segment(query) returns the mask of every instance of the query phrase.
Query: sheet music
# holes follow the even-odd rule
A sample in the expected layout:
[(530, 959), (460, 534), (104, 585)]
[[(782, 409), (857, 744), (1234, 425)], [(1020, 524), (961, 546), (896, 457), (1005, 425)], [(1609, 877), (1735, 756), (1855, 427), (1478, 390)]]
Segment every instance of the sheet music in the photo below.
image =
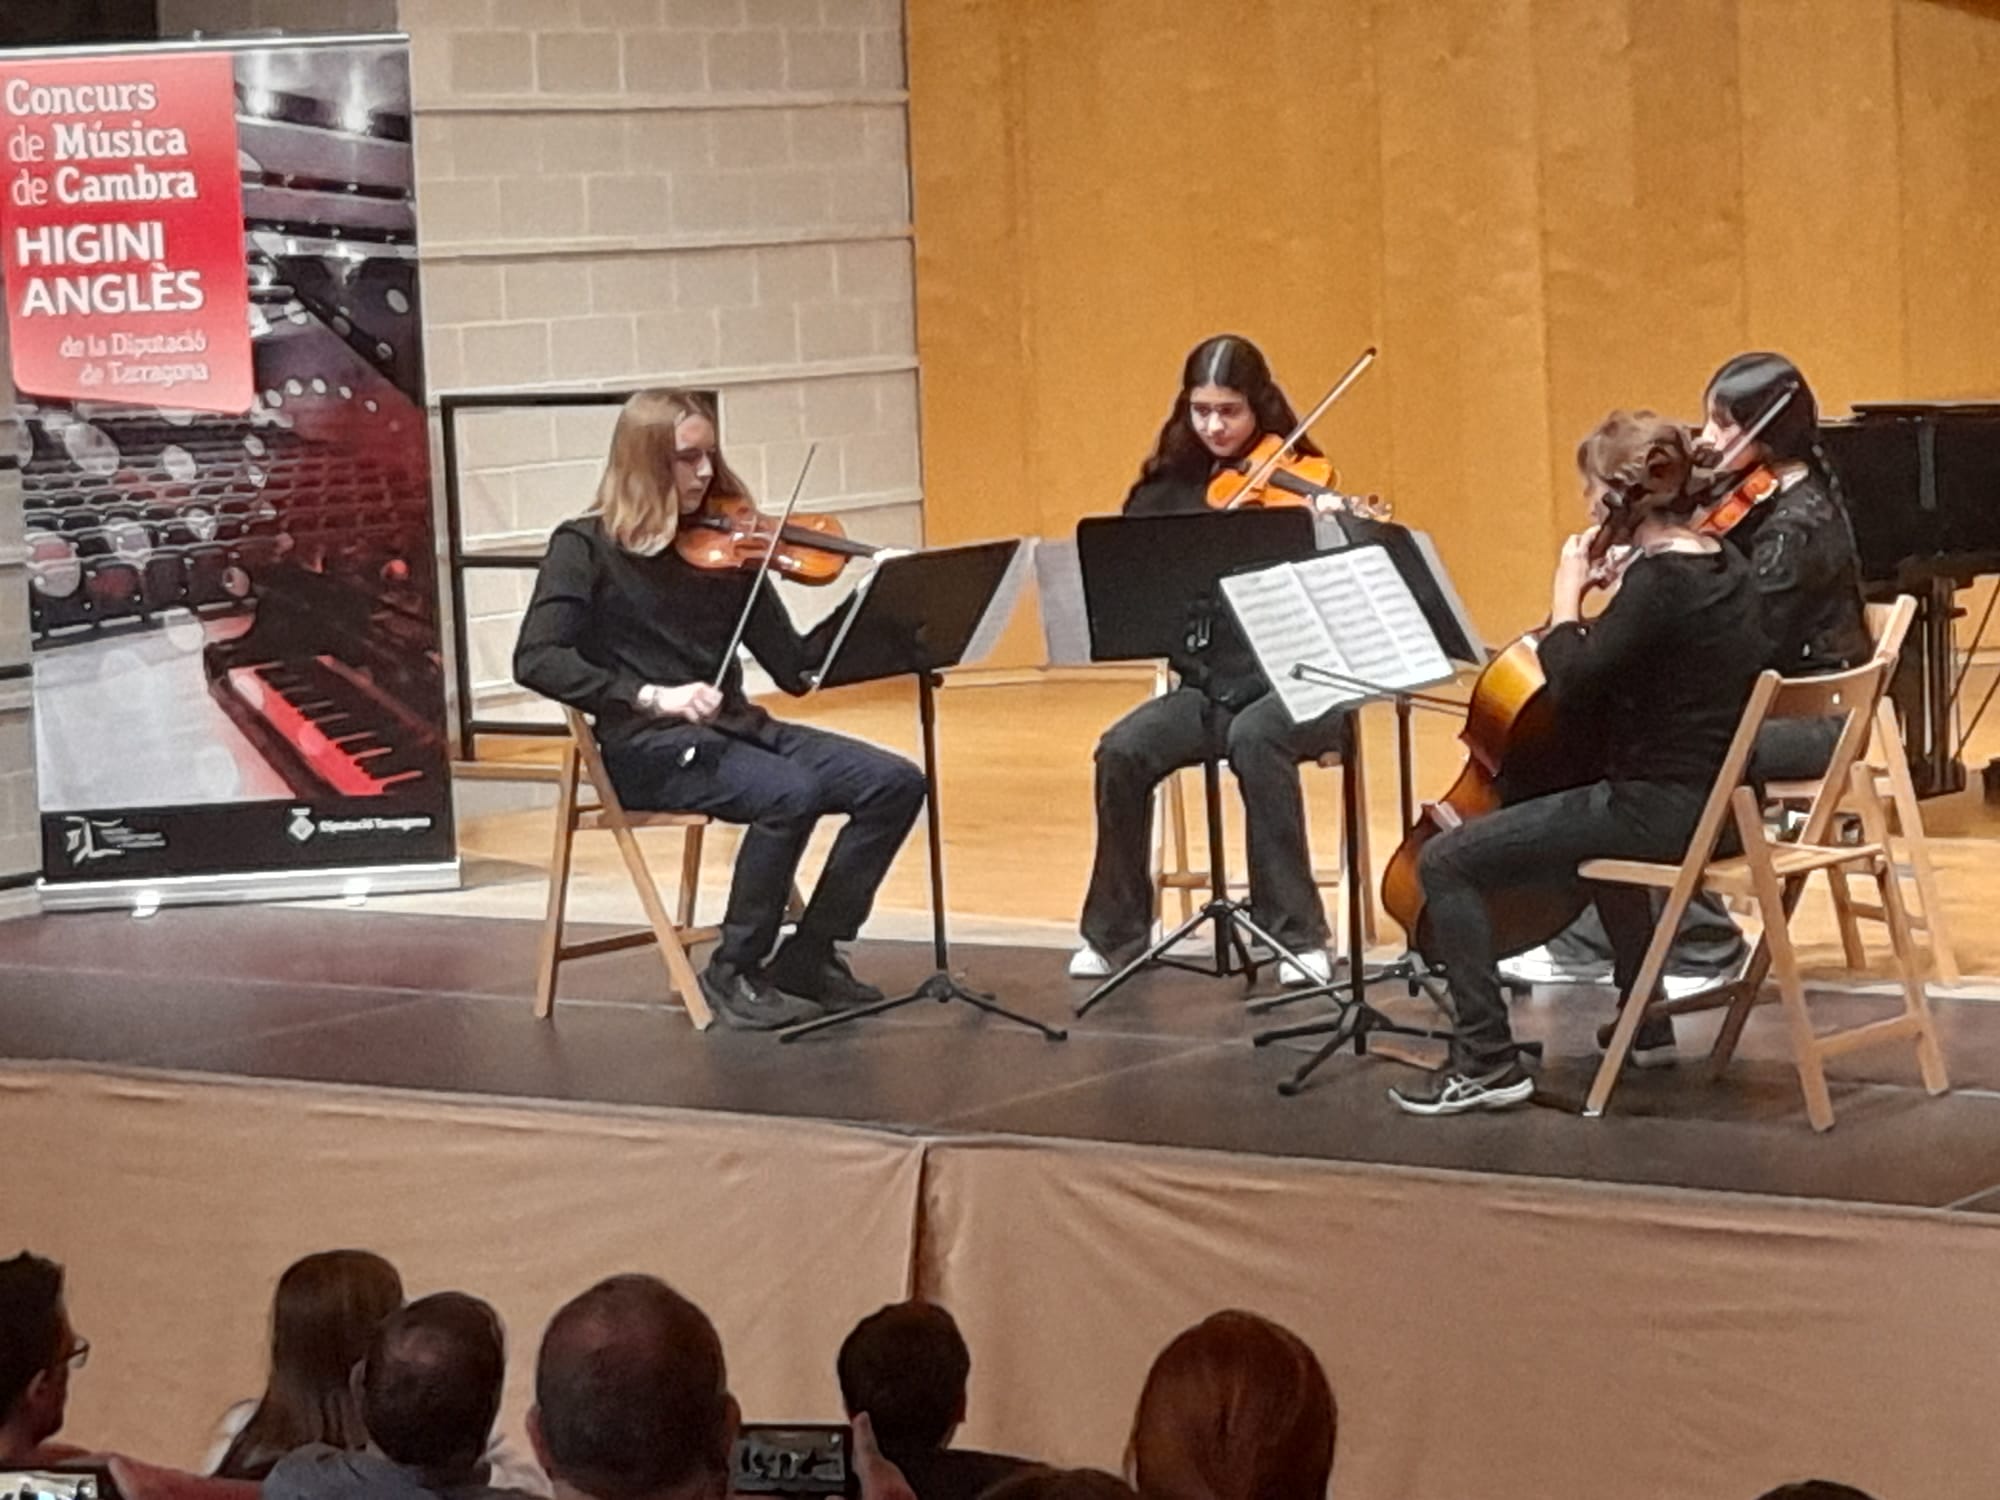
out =
[(1053, 666), (1088, 665), (1092, 660), (1087, 608), (1076, 541), (1067, 539), (1031, 541), (1047, 664)]
[[(996, 590), (977, 626), (958, 665), (962, 667), (975, 665), (994, 649), (1015, 611), (1037, 549), (1036, 539), (1025, 538), (1020, 541)], [(1077, 587), (1079, 615), (1081, 611), (1080, 573)]]
[(1323, 615), (1348, 664), (1345, 670), (1367, 683), (1384, 688), (1414, 688), (1449, 679), (1453, 671), (1412, 591), (1384, 547), (1364, 546), (1324, 555), (1296, 566), (1303, 586)]
[[(1317, 717), (1333, 708), (1402, 689), (1413, 690), (1449, 680), (1454, 673), (1410, 587), (1383, 547), (1368, 544), (1223, 579), (1223, 590), (1268, 679), (1296, 723)], [(1305, 682), (1293, 676), (1292, 667), (1302, 661), (1354, 680), (1344, 684)]]
[(1299, 577), (1296, 564), (1282, 564), (1222, 578), (1219, 587), (1271, 685), (1296, 723), (1316, 718), (1353, 696), (1342, 689), (1293, 677), (1290, 667), (1301, 659), (1326, 666), (1344, 674), (1351, 670), (1326, 621)]

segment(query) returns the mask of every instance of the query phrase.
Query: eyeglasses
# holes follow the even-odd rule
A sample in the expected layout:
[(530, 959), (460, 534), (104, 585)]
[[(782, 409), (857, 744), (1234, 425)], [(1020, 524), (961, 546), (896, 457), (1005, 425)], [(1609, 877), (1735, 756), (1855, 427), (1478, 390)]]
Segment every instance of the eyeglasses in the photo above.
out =
[(61, 1361), (73, 1370), (80, 1370), (87, 1364), (91, 1349), (91, 1343), (86, 1339), (78, 1338), (73, 1346)]

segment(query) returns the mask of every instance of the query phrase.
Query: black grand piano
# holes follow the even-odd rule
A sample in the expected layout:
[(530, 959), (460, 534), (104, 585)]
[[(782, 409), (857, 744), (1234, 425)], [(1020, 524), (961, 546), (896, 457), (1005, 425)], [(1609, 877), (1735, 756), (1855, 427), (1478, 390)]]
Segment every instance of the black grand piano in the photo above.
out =
[(1855, 530), (1865, 584), (1872, 599), (1911, 593), (1920, 601), (1916, 625), (1893, 688), (1919, 795), (1937, 795), (1962, 789), (1966, 771), (1959, 757), (1962, 735), (1982, 704), (1965, 714), (1958, 701), (1962, 677), (1954, 634), (1956, 591), (1982, 576), (2000, 573), (2000, 403), (1943, 402), (1856, 405), (1852, 418), (1822, 425), (1820, 437), (1840, 479)]

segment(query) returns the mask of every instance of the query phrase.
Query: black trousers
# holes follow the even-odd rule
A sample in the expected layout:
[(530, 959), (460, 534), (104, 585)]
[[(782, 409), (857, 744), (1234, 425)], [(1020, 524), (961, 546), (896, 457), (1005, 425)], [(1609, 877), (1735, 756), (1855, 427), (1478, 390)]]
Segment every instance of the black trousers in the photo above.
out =
[[(1759, 730), (1747, 772), (1748, 781), (1760, 788), (1768, 781), (1808, 780), (1825, 774), (1843, 724), (1840, 717), (1770, 720)], [(1715, 978), (1733, 975), (1745, 958), (1748, 947), (1732, 914), (1718, 896), (1698, 891), (1681, 918), (1669, 964), (1669, 972)], [(1574, 923), (1547, 945), (1557, 961), (1579, 967), (1601, 961), (1611, 953), (1610, 938), (1589, 908)]]
[[(1443, 966), (1454, 1018), (1452, 1066), (1474, 1075), (1503, 1067), (1517, 1055), (1497, 966), (1500, 957), (1483, 895), (1491, 890), (1544, 887), (1561, 891), (1585, 888), (1576, 871), (1591, 857), (1678, 860), (1685, 853), (1708, 789), (1665, 783), (1606, 781), (1515, 804), (1442, 833), (1423, 848), (1418, 867), (1426, 902), (1427, 958)], [(1633, 984), (1654, 928), (1649, 892), (1638, 887), (1589, 887), (1610, 940), (1621, 994)]]
[[(797, 928), (800, 940), (828, 944), (852, 939), (868, 915), (881, 882), (922, 806), (927, 787), (921, 770), (903, 758), (871, 745), (818, 729), (768, 719), (738, 734), (672, 720), (650, 725), (604, 747), (606, 766), (620, 798), (631, 808), (705, 813), (723, 822), (745, 825), (715, 960), (746, 968), (762, 964), (773, 949), (797, 868), (814, 825), (824, 815), (848, 816)], [(681, 763), (688, 748), (695, 752), (691, 763)]]
[(1298, 764), (1339, 748), (1343, 713), (1339, 710), (1303, 724), (1295, 724), (1274, 692), (1233, 714), (1193, 688), (1180, 688), (1141, 704), (1105, 732), (1096, 749), (1096, 855), (1080, 925), (1084, 939), (1101, 953), (1116, 956), (1144, 943), (1152, 927), (1154, 902), (1149, 849), (1151, 794), (1172, 771), (1201, 763), (1211, 753), (1227, 756), (1238, 783), (1246, 812), (1250, 899), (1255, 919), (1277, 940), (1292, 949), (1323, 946), (1329, 937), (1325, 914), (1312, 872)]

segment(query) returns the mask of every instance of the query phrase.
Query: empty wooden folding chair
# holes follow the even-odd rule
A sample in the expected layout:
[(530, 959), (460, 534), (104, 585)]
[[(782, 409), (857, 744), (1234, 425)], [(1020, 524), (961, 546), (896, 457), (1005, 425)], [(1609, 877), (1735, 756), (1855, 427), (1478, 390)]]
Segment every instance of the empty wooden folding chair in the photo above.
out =
[[(1893, 814), (1890, 845), (1897, 851), (1899, 875), (1906, 871), (1915, 889), (1915, 901), (1904, 903), (1912, 931), (1927, 940), (1933, 976), (1942, 984), (1957, 985), (1960, 977), (1914, 783), (1886, 679), (1883, 690), (1870, 715), (1871, 731), (1862, 760), (1872, 773), (1877, 793)], [(1879, 904), (1852, 896), (1846, 876), (1837, 873), (1830, 876), (1836, 917), (1847, 962), (1858, 969), (1868, 962), (1859, 927), (1860, 918), (1886, 923), (1887, 915)], [(1875, 604), (1867, 606), (1869, 628), (1875, 640), (1875, 659), (1886, 661), (1892, 677), (1916, 609), (1916, 599), (1904, 594), (1893, 605)], [(1818, 783), (1790, 781), (1769, 783), (1764, 790), (1767, 800), (1782, 807), (1808, 804)]]
[[(1885, 1042), (1913, 1042), (1923, 1082), (1933, 1095), (1949, 1087), (1887, 838), (1886, 818), (1872, 773), (1857, 763), (1890, 667), (1879, 658), (1849, 672), (1791, 680), (1766, 671), (1757, 681), (1684, 858), (1677, 864), (1605, 859), (1586, 861), (1580, 872), (1588, 881), (1665, 889), (1666, 899), (1628, 1002), (1624, 1004), (1587, 1099), (1585, 1114), (1602, 1115), (1643, 1017), (1730, 1006), (1710, 1060), (1712, 1076), (1725, 1069), (1768, 972), (1774, 974), (1810, 1122), (1817, 1131), (1832, 1127), (1833, 1113), (1823, 1071), (1826, 1058)], [(1817, 1033), (1808, 1009), (1789, 920), (1810, 874), (1852, 870), (1873, 880), (1886, 918), (1903, 1004), (1895, 1016), (1830, 1033)], [(1837, 716), (1843, 723), (1828, 768), (1811, 795), (1804, 825), (1795, 841), (1775, 842), (1767, 830), (1757, 796), (1743, 780), (1758, 731), (1768, 719)], [(1698, 889), (1752, 903), (1764, 927), (1742, 980), (1674, 1002), (1655, 997), (1682, 914)], [(1828, 843), (1835, 812), (1844, 800), (1863, 820), (1863, 840), (1854, 846)], [(1742, 852), (1724, 857), (1716, 851), (1732, 826)]]

